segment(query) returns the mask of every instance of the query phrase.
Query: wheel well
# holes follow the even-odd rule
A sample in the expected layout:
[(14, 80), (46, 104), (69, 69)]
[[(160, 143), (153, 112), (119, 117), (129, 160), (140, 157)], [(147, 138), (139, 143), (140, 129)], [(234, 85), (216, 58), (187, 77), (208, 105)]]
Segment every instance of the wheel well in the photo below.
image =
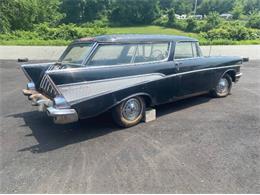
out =
[(228, 74), (231, 78), (234, 83), (236, 79), (235, 74), (236, 76), (236, 74), (234, 70), (230, 70), (228, 71), (224, 74)]
[(143, 98), (145, 102), (147, 107), (150, 107), (152, 104), (152, 99), (147, 95), (140, 95), (142, 96), (139, 96)]

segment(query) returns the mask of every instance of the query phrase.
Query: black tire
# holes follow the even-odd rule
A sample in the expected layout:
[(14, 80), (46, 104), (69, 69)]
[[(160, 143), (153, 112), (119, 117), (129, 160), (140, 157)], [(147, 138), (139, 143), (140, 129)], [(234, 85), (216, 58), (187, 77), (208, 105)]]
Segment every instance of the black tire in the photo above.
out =
[[(139, 96), (135, 96), (137, 97), (133, 97), (126, 100), (121, 103), (114, 108), (113, 107), (112, 114), (113, 118), (116, 124), (120, 126), (125, 128), (130, 127), (136, 125), (143, 119), (146, 107), (146, 106), (145, 102), (143, 98)], [(135, 114), (131, 120), (130, 119), (129, 117), (126, 116), (131, 116), (131, 110), (129, 114), (130, 115), (127, 115), (127, 111), (129, 111), (129, 109), (133, 109), (133, 111)], [(136, 108), (129, 108), (129, 107), (132, 102), (133, 102), (138, 109), (134, 110)], [(140, 107), (140, 108), (138, 107), (139, 105)]]
[[(224, 75), (224, 76), (220, 78), (215, 87), (213, 90), (211, 90), (210, 94), (212, 97), (219, 98), (225, 97), (229, 95), (231, 91), (232, 85), (232, 81), (231, 77), (227, 74)], [(219, 84), (222, 82), (222, 83), (226, 83), (224, 85), (223, 85)], [(227, 86), (225, 85), (226, 84), (228, 85)]]

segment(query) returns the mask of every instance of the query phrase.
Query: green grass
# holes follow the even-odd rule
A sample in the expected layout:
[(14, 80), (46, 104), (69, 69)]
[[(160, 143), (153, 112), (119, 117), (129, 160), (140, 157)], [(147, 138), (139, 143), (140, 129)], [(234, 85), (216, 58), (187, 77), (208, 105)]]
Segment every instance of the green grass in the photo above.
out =
[(108, 34), (162, 34), (175, 35), (188, 36), (196, 38), (198, 38), (198, 34), (192, 33), (187, 33), (180, 30), (175, 29), (171, 28), (167, 28), (159, 26), (139, 26), (137, 27), (112, 27), (108, 28)]
[[(256, 44), (260, 44), (260, 40), (244, 40), (240, 41), (224, 40), (215, 40), (211, 41), (207, 40), (199, 35), (200, 34), (193, 33), (189, 33), (179, 30), (171, 28), (167, 28), (158, 26), (138, 26), (136, 27), (108, 27), (107, 29), (107, 33), (105, 34), (161, 34), (176, 35), (187, 36), (195, 38), (199, 40), (201, 45), (243, 45)], [(0, 40), (0, 45), (57, 45), (55, 46), (63, 45), (67, 45), (72, 41), (60, 40), (38, 40), (32, 39), (34, 40), (29, 40), (21, 39), (15, 40), (11, 39), (13, 40)]]

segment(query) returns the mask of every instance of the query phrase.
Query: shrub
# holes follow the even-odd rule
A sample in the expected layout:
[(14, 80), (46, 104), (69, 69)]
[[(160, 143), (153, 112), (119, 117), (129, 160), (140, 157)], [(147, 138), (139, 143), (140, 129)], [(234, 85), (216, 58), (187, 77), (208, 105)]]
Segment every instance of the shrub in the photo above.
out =
[(260, 29), (260, 13), (255, 13), (251, 15), (248, 22), (247, 22), (246, 26), (253, 28), (255, 28)]
[(77, 39), (83, 37), (94, 36), (102, 34), (104, 34), (107, 32), (106, 28), (102, 28), (95, 26), (88, 28), (77, 27), (77, 26), (73, 24), (69, 24), (67, 25), (63, 24), (55, 28), (50, 28), (47, 23), (41, 23), (43, 24), (36, 25), (35, 24), (34, 29), (31, 33), (31, 31), (22, 31), (18, 30), (11, 33), (2, 34), (0, 37), (0, 40), (22, 40), (20, 39), (27, 40), (72, 40)]
[(164, 26), (165, 27), (167, 23), (168, 19), (166, 16), (161, 16), (161, 17), (155, 20), (154, 20), (152, 24), (155, 25), (160, 26)]
[(218, 13), (216, 12), (210, 12), (208, 16), (207, 17), (205, 25), (203, 26), (201, 30), (206, 32), (219, 26), (221, 22), (221, 19)]
[(236, 41), (243, 40), (255, 40), (260, 38), (260, 31), (244, 27), (245, 26), (238, 25), (234, 26), (228, 25), (223, 25), (218, 28), (210, 30), (210, 31), (203, 33), (201, 33), (202, 36), (207, 39), (212, 40), (221, 39), (238, 40)]
[(187, 18), (187, 25), (185, 30), (188, 32), (196, 32), (198, 27), (197, 21), (193, 18), (189, 18), (188, 20)]

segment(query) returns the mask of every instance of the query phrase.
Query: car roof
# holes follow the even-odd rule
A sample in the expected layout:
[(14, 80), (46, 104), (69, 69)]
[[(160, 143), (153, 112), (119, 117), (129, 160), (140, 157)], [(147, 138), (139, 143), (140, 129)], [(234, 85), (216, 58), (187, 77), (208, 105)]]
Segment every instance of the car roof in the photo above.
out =
[(113, 35), (103, 35), (90, 38), (91, 37), (82, 38), (75, 41), (78, 42), (86, 42), (93, 41), (98, 42), (121, 43), (126, 43), (153, 42), (167, 42), (172, 41), (176, 42), (181, 41), (198, 41), (196, 39), (184, 36), (169, 35), (153, 34), (117, 34)]

